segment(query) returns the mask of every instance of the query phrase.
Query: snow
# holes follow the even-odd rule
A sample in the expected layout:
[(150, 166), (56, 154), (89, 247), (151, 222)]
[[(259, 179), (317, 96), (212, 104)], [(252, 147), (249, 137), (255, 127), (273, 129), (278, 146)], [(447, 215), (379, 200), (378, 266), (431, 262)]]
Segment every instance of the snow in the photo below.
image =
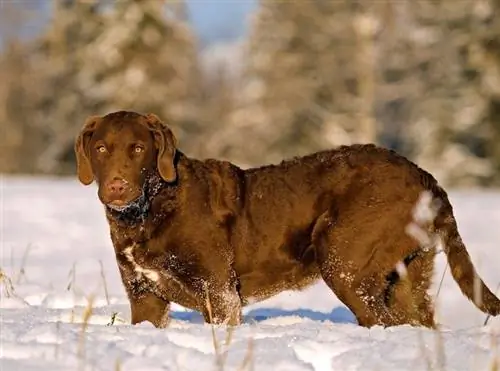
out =
[[(444, 325), (440, 332), (406, 326), (387, 329), (377, 327), (366, 329), (358, 326), (349, 310), (320, 282), (302, 292), (285, 292), (263, 302), (250, 305), (244, 309), (244, 324), (229, 332), (224, 326), (214, 327), (203, 323), (201, 315), (174, 304), (172, 308), (172, 320), (167, 329), (157, 329), (148, 323), (131, 326), (127, 299), (120, 279), (103, 210), (97, 198), (95, 186), (84, 187), (75, 180), (46, 178), (4, 177), (2, 181), (0, 213), (1, 234), (0, 267), (9, 279), (3, 279), (0, 306), (0, 367), (1, 371), (22, 370), (222, 370), (271, 370), (275, 371), (316, 370), (429, 370), (434, 369), (457, 370), (491, 370), (498, 357), (500, 318), (491, 318), (487, 326), (482, 326), (486, 317), (465, 298), (447, 270), (438, 299), (437, 320)], [(494, 290), (500, 281), (500, 228), (500, 192), (471, 190), (450, 192), (450, 197), (463, 239), (478, 271), (489, 287)], [(434, 293), (445, 268), (445, 257), (441, 254), (436, 259)], [(217, 339), (219, 352), (214, 351), (213, 330)], [(224, 340), (229, 336), (228, 346)], [(218, 365), (218, 359), (225, 367)]]

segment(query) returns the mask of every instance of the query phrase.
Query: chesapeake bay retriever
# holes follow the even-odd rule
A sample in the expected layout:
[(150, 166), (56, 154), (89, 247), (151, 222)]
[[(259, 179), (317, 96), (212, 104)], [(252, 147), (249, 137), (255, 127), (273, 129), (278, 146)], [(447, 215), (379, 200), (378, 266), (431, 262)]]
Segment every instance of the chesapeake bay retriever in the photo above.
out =
[[(361, 326), (410, 324), (434, 327), (432, 303), (427, 293), (430, 284), (437, 239), (416, 239), (408, 229), (411, 225), (441, 239), (454, 277), (463, 292), (481, 310), (492, 315), (500, 314), (500, 302), (477, 275), (459, 233), (447, 195), (432, 176), (395, 152), (372, 145), (350, 145), (286, 161), (279, 164), (244, 170), (228, 162), (210, 159), (202, 161), (188, 157), (179, 150), (173, 132), (155, 115), (121, 111), (101, 117), (89, 117), (75, 143), (79, 181), (87, 185), (97, 180), (99, 200), (104, 204), (119, 269), (131, 306), (131, 323), (149, 321), (159, 328), (167, 326), (169, 302), (174, 302), (201, 312), (207, 322), (237, 325), (241, 320), (241, 307), (289, 289), (299, 290), (321, 278), (352, 312)], [(425, 192), (440, 204), (434, 219), (415, 214), (415, 207)], [(475, 299), (474, 286), (478, 283), (480, 295)]]

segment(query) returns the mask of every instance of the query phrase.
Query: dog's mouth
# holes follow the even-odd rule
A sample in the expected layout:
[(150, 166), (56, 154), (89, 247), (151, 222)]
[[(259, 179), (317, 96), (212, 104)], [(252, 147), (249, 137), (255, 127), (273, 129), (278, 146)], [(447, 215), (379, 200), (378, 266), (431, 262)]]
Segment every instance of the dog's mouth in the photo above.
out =
[(114, 200), (105, 204), (110, 209), (117, 212), (126, 212), (129, 210), (140, 208), (143, 205), (145, 200), (145, 196), (144, 192), (141, 192), (141, 194), (135, 198), (131, 200), (127, 201), (123, 200)]
[(143, 185), (141, 190), (130, 199), (126, 200), (119, 199), (115, 200), (107, 200), (107, 202), (103, 202), (106, 208), (112, 215), (120, 220), (124, 220), (133, 223), (144, 219), (148, 215), (152, 200), (160, 191), (163, 188), (164, 184), (160, 177), (156, 175), (153, 175), (146, 178), (146, 181)]

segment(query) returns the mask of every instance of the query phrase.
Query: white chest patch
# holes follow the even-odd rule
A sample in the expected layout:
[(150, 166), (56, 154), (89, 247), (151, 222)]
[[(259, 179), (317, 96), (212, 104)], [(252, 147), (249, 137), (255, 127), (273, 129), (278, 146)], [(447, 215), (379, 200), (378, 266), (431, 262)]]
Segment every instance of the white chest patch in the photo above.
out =
[(128, 261), (132, 264), (133, 268), (136, 273), (137, 277), (139, 278), (143, 276), (153, 282), (158, 282), (160, 277), (158, 272), (154, 270), (149, 269), (141, 267), (135, 260), (133, 255), (133, 251), (136, 245), (135, 244), (128, 247), (124, 250), (124, 254)]

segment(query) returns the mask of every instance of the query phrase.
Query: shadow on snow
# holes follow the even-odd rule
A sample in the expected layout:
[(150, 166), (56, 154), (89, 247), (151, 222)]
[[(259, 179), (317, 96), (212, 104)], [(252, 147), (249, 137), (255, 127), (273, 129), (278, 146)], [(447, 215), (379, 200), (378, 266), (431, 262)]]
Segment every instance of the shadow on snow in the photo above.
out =
[[(308, 309), (285, 310), (278, 308), (258, 308), (248, 311), (244, 316), (244, 323), (256, 323), (276, 318), (287, 317), (296, 317), (313, 320), (314, 321), (329, 321), (335, 323), (345, 323), (356, 324), (357, 322), (351, 311), (345, 307), (340, 306), (335, 308), (329, 313), (320, 312)], [(170, 314), (173, 319), (190, 322), (191, 323), (203, 323), (204, 321), (200, 313), (195, 311), (172, 311)]]

